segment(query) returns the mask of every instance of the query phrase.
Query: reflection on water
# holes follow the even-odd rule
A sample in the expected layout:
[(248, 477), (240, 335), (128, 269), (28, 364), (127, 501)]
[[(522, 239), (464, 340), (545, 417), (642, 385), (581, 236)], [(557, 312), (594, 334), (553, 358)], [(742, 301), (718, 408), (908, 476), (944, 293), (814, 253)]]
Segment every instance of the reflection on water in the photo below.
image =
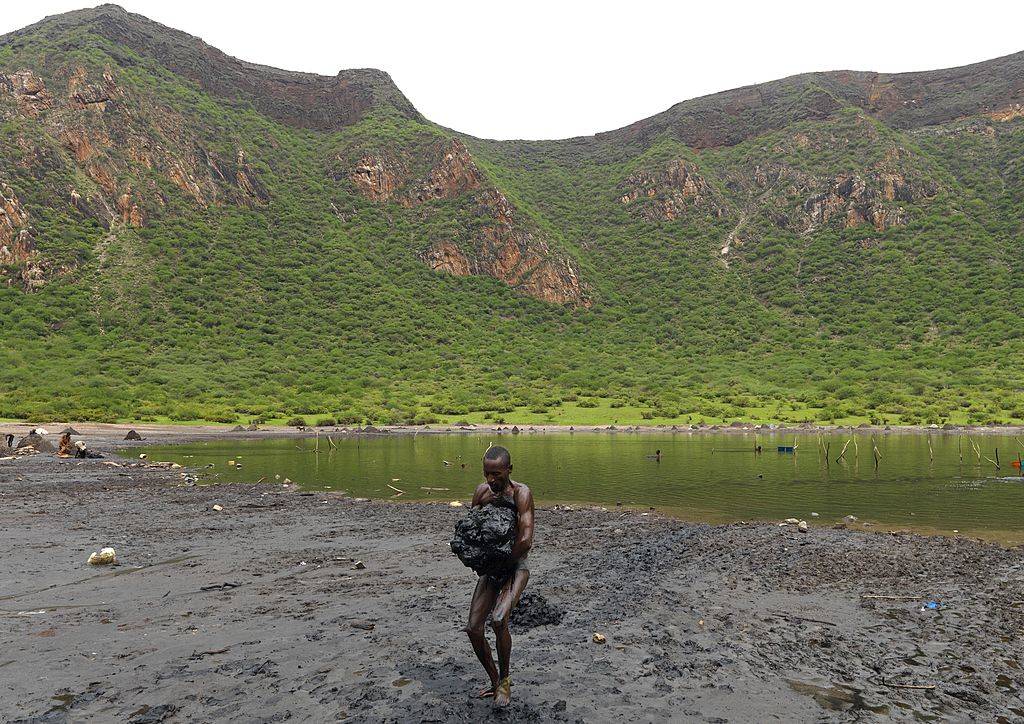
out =
[[(169, 460), (200, 468), (212, 463), (203, 482), (236, 481), (278, 483), (288, 478), (305, 488), (343, 490), (354, 496), (389, 499), (402, 489), (400, 500), (467, 500), (481, 479), (480, 460), (489, 443), (505, 445), (513, 453), (514, 478), (531, 486), (539, 503), (594, 503), (604, 505), (651, 506), (686, 518), (715, 521), (802, 518), (813, 524), (833, 523), (849, 514), (884, 525), (983, 535), (1008, 541), (1024, 540), (1024, 479), (1012, 464), (1021, 450), (1020, 443), (1008, 436), (977, 436), (980, 459), (969, 439), (954, 435), (891, 434), (875, 436), (880, 459), (876, 470), (871, 438), (861, 434), (836, 463), (850, 435), (793, 435), (677, 433), (640, 434), (619, 432), (611, 434), (540, 433), (515, 435), (498, 433), (370, 436), (335, 440), (335, 450), (321, 437), (319, 454), (314, 452), (314, 439), (225, 440), (149, 449), (151, 460)], [(796, 445), (795, 453), (778, 452), (778, 448)], [(998, 447), (1002, 469), (992, 464)], [(762, 454), (754, 454), (755, 443), (762, 446)], [(650, 459), (659, 448), (663, 459)], [(227, 465), (233, 459), (241, 468)]]

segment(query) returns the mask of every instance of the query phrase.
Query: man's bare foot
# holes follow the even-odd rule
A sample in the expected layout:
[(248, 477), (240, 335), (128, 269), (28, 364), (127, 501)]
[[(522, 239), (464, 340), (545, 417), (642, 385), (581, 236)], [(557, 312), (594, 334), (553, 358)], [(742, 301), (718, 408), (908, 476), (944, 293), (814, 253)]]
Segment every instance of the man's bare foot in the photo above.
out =
[(490, 698), (495, 696), (496, 684), (492, 684), (490, 687), (480, 690), (476, 696), (476, 698), (481, 699)]
[(510, 677), (505, 677), (494, 690), (494, 703), (496, 707), (503, 707), (508, 706), (511, 700), (511, 686)]

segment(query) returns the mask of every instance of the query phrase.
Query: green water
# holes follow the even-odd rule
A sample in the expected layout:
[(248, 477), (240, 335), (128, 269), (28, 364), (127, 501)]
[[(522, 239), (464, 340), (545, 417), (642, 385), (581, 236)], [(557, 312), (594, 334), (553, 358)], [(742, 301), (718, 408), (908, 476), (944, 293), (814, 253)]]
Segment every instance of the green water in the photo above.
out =
[[(254, 482), (263, 477), (268, 486), (288, 478), (306, 489), (344, 491), (355, 497), (389, 498), (395, 495), (389, 484), (406, 492), (398, 500), (468, 500), (481, 479), (480, 458), (490, 442), (508, 447), (513, 455), (513, 478), (530, 485), (539, 504), (566, 503), (651, 507), (686, 519), (712, 521), (805, 519), (811, 524), (832, 524), (848, 514), (884, 526), (976, 535), (1008, 542), (1024, 541), (1024, 478), (1011, 463), (1022, 449), (1012, 436), (975, 436), (983, 456), (994, 458), (998, 447), (1002, 468), (977, 457), (966, 436), (962, 440), (964, 463), (959, 462), (958, 435), (930, 435), (934, 460), (929, 460), (929, 438), (922, 434), (888, 434), (874, 437), (882, 458), (875, 470), (871, 437), (859, 434), (841, 462), (834, 462), (850, 434), (823, 437), (831, 445), (828, 465), (816, 435), (757, 436), (764, 453), (753, 454), (754, 434), (663, 433), (574, 434), (567, 433), (395, 435), (340, 439), (334, 451), (322, 436), (318, 454), (313, 439), (224, 440), (147, 449), (151, 460), (169, 460), (204, 469), (201, 482)], [(779, 454), (776, 446), (798, 444), (796, 454)], [(660, 448), (664, 457), (658, 462), (645, 458)], [(239, 469), (228, 465), (229, 459), (242, 463)]]

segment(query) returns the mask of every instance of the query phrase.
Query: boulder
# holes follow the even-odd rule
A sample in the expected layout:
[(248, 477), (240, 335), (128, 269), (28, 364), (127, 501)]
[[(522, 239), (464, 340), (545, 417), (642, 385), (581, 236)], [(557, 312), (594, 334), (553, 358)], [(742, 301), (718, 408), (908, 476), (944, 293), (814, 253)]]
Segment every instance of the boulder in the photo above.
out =
[(56, 449), (53, 444), (43, 436), (34, 431), (20, 439), (14, 449), (32, 448), (41, 453), (54, 453)]
[(78, 436), (81, 434), (71, 426), (67, 426), (60, 434), (68, 434)]
[(463, 563), (481, 575), (500, 575), (511, 567), (511, 551), (516, 537), (517, 513), (509, 508), (488, 505), (481, 508), (472, 508), (467, 515), (456, 522), (454, 537), (450, 544), (453, 552)]
[(143, 439), (139, 433), (132, 428), (125, 436), (124, 440), (130, 440), (139, 441)]

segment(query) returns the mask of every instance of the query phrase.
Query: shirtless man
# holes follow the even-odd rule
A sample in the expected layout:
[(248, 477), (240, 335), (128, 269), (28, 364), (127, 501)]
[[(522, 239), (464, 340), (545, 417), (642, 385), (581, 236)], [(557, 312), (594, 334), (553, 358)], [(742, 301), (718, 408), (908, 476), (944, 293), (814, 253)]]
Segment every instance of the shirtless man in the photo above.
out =
[[(512, 467), (509, 451), (499, 446), (491, 446), (484, 455), (483, 470), (486, 482), (477, 486), (471, 507), (482, 507), (489, 504), (511, 508), (517, 512), (517, 534), (511, 553), (512, 567), (500, 576), (480, 575), (472, 599), (468, 624), (466, 629), (477, 656), (487, 673), (492, 685), (478, 693), (480, 698), (494, 697), (495, 705), (503, 708), (511, 702), (511, 686), (509, 668), (512, 641), (508, 626), (510, 613), (518, 601), (528, 582), (527, 554), (532, 546), (534, 534), (534, 503), (531, 491), (527, 486), (509, 479)], [(490, 646), (485, 637), (484, 626), (489, 613), (495, 634), (498, 664), (496, 669)]]

